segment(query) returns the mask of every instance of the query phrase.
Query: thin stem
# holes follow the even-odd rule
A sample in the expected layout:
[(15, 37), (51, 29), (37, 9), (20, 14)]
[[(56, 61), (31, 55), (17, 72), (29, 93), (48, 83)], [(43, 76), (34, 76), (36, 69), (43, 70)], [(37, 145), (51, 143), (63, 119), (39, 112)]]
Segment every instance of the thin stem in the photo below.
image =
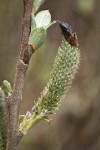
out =
[(21, 43), (20, 54), (20, 59), (23, 60), (24, 63), (27, 64), (28, 64), (31, 56), (34, 51), (33, 50), (28, 44), (29, 37), (30, 33), (31, 24), (31, 20), (32, 6), (33, 0), (23, 0), (24, 2), (24, 15), (23, 22), (22, 37)]
[(19, 59), (17, 65), (15, 77), (14, 85), (13, 89), (12, 94), (8, 99), (8, 111), (9, 115), (8, 128), (8, 137), (7, 150), (17, 150), (18, 146), (19, 143), (22, 137), (18, 130), (19, 126), (19, 122), (18, 119), (19, 115), (20, 103), (22, 100), (22, 96), (23, 92), (24, 84), (25, 77), (29, 62), (31, 56), (33, 52), (31, 48), (28, 44), (29, 34), (30, 34), (31, 18), (32, 6), (33, 0), (23, 0), (24, 2), (24, 12), (23, 21), (22, 34), (20, 50), (20, 54)]

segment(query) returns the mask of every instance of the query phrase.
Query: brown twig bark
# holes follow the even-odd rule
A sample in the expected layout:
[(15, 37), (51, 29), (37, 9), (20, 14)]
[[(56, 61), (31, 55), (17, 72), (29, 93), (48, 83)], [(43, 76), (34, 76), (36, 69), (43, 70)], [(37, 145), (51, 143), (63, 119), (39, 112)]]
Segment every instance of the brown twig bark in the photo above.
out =
[(20, 50), (19, 61), (18, 59), (17, 65), (15, 79), (14, 84), (13, 91), (11, 95), (8, 99), (8, 111), (9, 115), (8, 124), (8, 137), (7, 146), (7, 150), (17, 150), (18, 146), (19, 143), (22, 137), (21, 132), (20, 134), (18, 130), (19, 126), (19, 121), (18, 119), (19, 115), (20, 103), (22, 100), (22, 96), (23, 92), (24, 84), (25, 77), (29, 62), (30, 59), (33, 52), (33, 50), (28, 44), (29, 37), (31, 25), (31, 14), (32, 10), (33, 0), (23, 0), (24, 4), (24, 14), (23, 19), (22, 34)]

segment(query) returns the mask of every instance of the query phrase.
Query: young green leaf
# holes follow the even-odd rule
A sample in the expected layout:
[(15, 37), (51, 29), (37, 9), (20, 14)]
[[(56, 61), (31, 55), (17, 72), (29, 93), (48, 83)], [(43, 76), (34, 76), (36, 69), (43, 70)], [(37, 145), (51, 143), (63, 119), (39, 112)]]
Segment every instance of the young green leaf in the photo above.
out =
[(51, 15), (49, 11), (47, 10), (46, 10), (39, 12), (36, 16), (35, 18), (36, 24), (37, 27), (43, 27), (47, 29), (51, 22)]
[(34, 12), (35, 14), (39, 8), (45, 1), (46, 0), (34, 0), (33, 5), (34, 10), (33, 8)]
[(37, 49), (41, 46), (42, 46), (42, 45), (44, 42), (46, 38), (46, 30), (43, 28), (34, 28), (31, 32), (29, 39), (29, 46), (30, 44), (33, 48), (34, 49), (36, 50)]
[(12, 88), (10, 82), (9, 82), (6, 80), (4, 80), (3, 83), (4, 87), (8, 94), (11, 94), (12, 90)]
[(49, 11), (47, 10), (45, 10), (40, 12), (35, 16), (32, 15), (31, 24), (31, 31), (29, 39), (29, 45), (31, 45), (34, 50), (38, 49), (44, 42), (46, 38), (46, 33), (47, 35), (46, 31), (47, 33), (47, 28), (48, 28), (55, 23), (57, 22), (55, 21), (51, 22), (51, 15)]

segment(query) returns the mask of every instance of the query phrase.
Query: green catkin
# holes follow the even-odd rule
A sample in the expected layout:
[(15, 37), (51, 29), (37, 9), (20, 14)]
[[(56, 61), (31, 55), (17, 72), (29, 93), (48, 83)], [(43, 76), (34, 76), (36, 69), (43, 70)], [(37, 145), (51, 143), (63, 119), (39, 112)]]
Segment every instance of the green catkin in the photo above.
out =
[(72, 80), (76, 74), (79, 63), (80, 55), (79, 49), (76, 47), (72, 47), (68, 42), (64, 41), (62, 41), (61, 45), (58, 50), (58, 53), (55, 59), (52, 71), (51, 70), (50, 78), (47, 84), (47, 85), (41, 94), (37, 102), (30, 113), (32, 115), (27, 114), (20, 125), (20, 131), (24, 134), (35, 124), (40, 120), (48, 120), (48, 116), (49, 114), (53, 114), (55, 109), (57, 109), (60, 101), (62, 101), (62, 99), (64, 96), (64, 92), (68, 90), (70, 87), (72, 83)]
[(58, 53), (54, 62), (54, 65), (50, 76), (49, 83), (48, 81), (47, 85), (41, 94), (40, 99), (39, 97), (37, 105), (33, 110), (33, 112), (39, 115), (40, 113), (45, 111), (44, 116), (48, 116), (49, 114), (53, 113), (56, 107), (58, 107), (59, 103), (59, 101), (61, 101), (64, 95), (65, 90), (68, 90), (70, 87), (72, 83), (72, 79), (74, 78), (76, 71), (78, 67), (80, 54), (78, 49), (79, 48), (70, 46), (67, 42), (63, 41), (60, 48), (59, 47)]

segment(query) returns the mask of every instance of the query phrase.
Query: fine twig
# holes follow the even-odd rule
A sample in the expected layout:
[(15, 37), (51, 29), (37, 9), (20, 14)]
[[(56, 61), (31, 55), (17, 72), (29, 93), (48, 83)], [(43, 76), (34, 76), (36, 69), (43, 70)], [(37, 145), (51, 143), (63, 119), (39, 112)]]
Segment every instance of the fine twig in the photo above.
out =
[(19, 59), (17, 65), (15, 78), (13, 90), (11, 95), (8, 99), (8, 111), (9, 115), (8, 128), (8, 137), (7, 150), (17, 150), (18, 146), (19, 143), (22, 137), (18, 130), (19, 126), (19, 122), (18, 119), (19, 115), (20, 103), (22, 99), (23, 90), (25, 77), (29, 62), (31, 56), (33, 52), (33, 51), (29, 45), (28, 44), (29, 36), (30, 32), (31, 20), (31, 16), (33, 0), (23, 0), (24, 2), (24, 12), (23, 21), (22, 34), (20, 50), (20, 54)]

